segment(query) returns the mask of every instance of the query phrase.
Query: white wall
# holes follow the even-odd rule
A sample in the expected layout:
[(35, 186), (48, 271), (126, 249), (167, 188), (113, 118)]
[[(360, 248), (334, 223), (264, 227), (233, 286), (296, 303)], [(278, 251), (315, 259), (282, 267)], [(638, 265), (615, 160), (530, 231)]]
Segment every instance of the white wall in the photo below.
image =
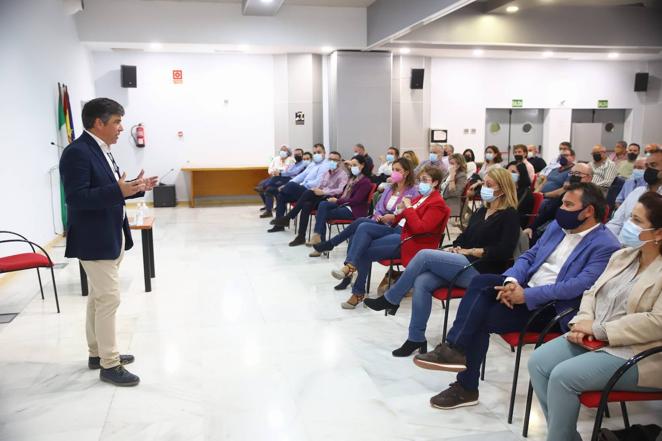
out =
[[(274, 64), (272, 55), (243, 55), (169, 54), (94, 52), (93, 57), (96, 94), (118, 100), (125, 108), (124, 131), (113, 151), (119, 164), (131, 177), (142, 168), (150, 175), (162, 175), (172, 168), (176, 171), (164, 180), (169, 184), (176, 180), (178, 200), (188, 200), (188, 193), (184, 174), (178, 170), (186, 165), (229, 167), (244, 166), (265, 166), (275, 153)], [(120, 88), (120, 68), (122, 64), (137, 66), (137, 88)], [(133, 146), (129, 133), (130, 127), (141, 122), (145, 127), (147, 148), (141, 149)], [(172, 69), (183, 69), (183, 84), (172, 84)], [(178, 138), (177, 132), (182, 130), (185, 136)]]
[[(23, 233), (37, 243), (45, 244), (54, 238), (53, 216), (55, 219), (55, 231), (62, 232), (58, 194), (53, 198), (55, 215), (52, 214), (49, 169), (58, 163), (58, 150), (48, 144), (57, 140), (57, 81), (68, 84), (72, 105), (76, 135), (80, 134), (82, 126), (80, 119), (81, 100), (87, 100), (94, 96), (89, 55), (78, 41), (73, 19), (64, 14), (60, 0), (14, 0), (0, 2), (0, 92), (4, 105), (3, 115), (0, 119), (0, 230), (11, 230)], [(59, 192), (58, 175), (56, 171), (53, 176), (54, 189)]]
[[(436, 58), (432, 60), (431, 78), (432, 82), (431, 126), (448, 130), (449, 140), (460, 151), (466, 148), (473, 148), (481, 160), (485, 137), (485, 108), (509, 108), (514, 97), (523, 99), (524, 107), (551, 109), (596, 108), (598, 99), (608, 99), (610, 108), (632, 109), (630, 131), (624, 135), (626, 140), (636, 142), (645, 141), (644, 123), (647, 112), (660, 110), (660, 96), (643, 98), (633, 90), (635, 72), (647, 72), (648, 62), (538, 60), (456, 59)], [(547, 157), (557, 153), (558, 140), (568, 140), (570, 136), (569, 111), (558, 111), (546, 116), (553, 118), (545, 124), (545, 143), (542, 147)], [(476, 135), (464, 135), (462, 129), (466, 127), (477, 127)]]

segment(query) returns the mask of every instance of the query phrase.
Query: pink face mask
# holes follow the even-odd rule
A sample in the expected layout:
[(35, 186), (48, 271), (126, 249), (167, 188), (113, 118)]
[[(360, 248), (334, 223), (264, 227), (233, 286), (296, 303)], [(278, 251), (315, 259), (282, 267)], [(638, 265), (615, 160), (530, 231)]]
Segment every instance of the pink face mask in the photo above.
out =
[(402, 173), (395, 171), (393, 171), (391, 175), (391, 182), (396, 183), (398, 183), (402, 181), (404, 177)]

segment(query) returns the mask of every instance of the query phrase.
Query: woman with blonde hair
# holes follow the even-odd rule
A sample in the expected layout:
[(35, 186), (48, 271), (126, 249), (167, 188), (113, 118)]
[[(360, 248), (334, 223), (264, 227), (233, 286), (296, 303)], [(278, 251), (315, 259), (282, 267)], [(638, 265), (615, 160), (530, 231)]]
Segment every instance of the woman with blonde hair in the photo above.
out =
[(410, 150), (406, 150), (408, 151), (403, 152), (402, 156), (410, 161), (414, 169), (416, 169), (420, 163), (419, 159), (414, 151)]
[[(494, 168), (487, 173), (480, 195), (486, 204), (473, 214), (465, 231), (453, 242), (452, 247), (441, 250), (422, 250), (417, 253), (395, 284), (381, 297), (374, 299), (364, 299), (365, 305), (374, 310), (388, 310), (391, 315), (395, 314), (403, 297), (413, 286), (412, 310), (408, 338), (404, 344), (393, 352), (393, 356), (402, 357), (408, 356), (417, 350), (421, 353), (427, 352), (427, 343), (425, 335), (426, 325), (431, 312), (432, 294), (436, 289), (447, 285), (458, 276), (454, 286), (467, 287), (476, 275), (486, 273), (501, 273), (509, 267), (520, 233), (516, 191), (510, 172), (502, 168)], [(475, 264), (464, 270), (468, 264)]]

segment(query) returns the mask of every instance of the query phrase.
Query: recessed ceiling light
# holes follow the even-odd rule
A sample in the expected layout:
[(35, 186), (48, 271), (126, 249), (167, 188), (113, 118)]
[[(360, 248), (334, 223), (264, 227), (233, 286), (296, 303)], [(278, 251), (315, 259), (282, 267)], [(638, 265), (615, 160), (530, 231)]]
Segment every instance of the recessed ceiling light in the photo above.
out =
[(150, 49), (157, 50), (162, 49), (163, 45), (161, 43), (157, 42), (154, 42), (150, 43)]
[(548, 58), (555, 56), (553, 51), (544, 51), (542, 54), (543, 57)]
[(330, 46), (323, 46), (321, 49), (322, 52), (325, 53), (329, 53), (333, 51), (333, 48)]
[(613, 59), (615, 59), (619, 57), (619, 53), (615, 52), (612, 52), (608, 53), (608, 58)]
[(479, 48), (477, 48), (473, 50), (473, 55), (476, 56), (482, 56), (484, 52), (484, 50)]
[(260, 1), (264, 4), (269, 4), (273, 2), (273, 0), (262, 0)]
[(400, 53), (403, 54), (408, 54), (412, 51), (411, 50), (410, 48), (402, 47), (404, 48), (400, 48)]
[(511, 13), (515, 13), (519, 11), (519, 7), (514, 5), (510, 6), (509, 5), (506, 9), (506, 12)]

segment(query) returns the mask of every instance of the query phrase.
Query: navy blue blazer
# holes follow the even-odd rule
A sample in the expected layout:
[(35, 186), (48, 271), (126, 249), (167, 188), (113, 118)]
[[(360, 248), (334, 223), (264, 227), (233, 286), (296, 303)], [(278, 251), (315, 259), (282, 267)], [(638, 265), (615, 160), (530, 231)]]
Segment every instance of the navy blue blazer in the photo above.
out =
[[(535, 309), (553, 300), (556, 300), (556, 309), (558, 314), (570, 307), (579, 306), (583, 293), (590, 288), (603, 272), (612, 254), (620, 249), (620, 244), (613, 234), (601, 223), (583, 238), (571, 253), (561, 269), (554, 284), (525, 288), (525, 299), (527, 307), (531, 310)], [(557, 247), (564, 237), (565, 233), (555, 220), (549, 224), (545, 232), (532, 248), (520, 256), (512, 267), (502, 274), (507, 277), (514, 277), (521, 286), (525, 286), (531, 278)], [(561, 322), (562, 329), (567, 330), (567, 324), (574, 314), (565, 317)]]
[[(60, 159), (59, 168), (68, 210), (67, 243), (64, 257), (86, 260), (111, 260), (119, 257), (123, 233), (125, 238), (125, 250), (132, 249), (133, 243), (127, 217), (123, 215), (125, 202), (116, 178), (97, 142), (86, 131), (65, 148)], [(130, 198), (142, 197), (145, 193), (138, 193)]]

